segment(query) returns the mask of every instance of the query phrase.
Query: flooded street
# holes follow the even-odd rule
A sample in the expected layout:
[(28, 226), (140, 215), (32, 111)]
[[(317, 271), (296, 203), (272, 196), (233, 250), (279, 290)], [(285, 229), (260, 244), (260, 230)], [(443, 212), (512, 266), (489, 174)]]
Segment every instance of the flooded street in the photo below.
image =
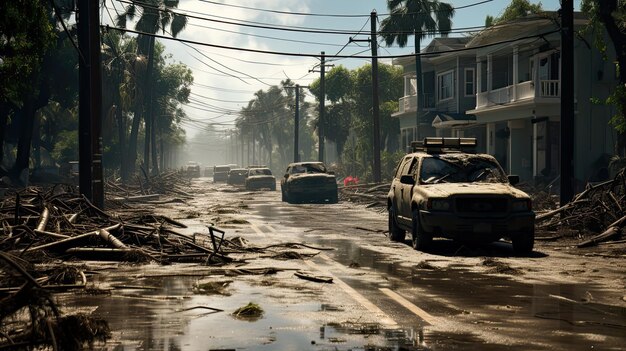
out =
[[(240, 238), (255, 248), (287, 243), (307, 245), (282, 248), (279, 255), (242, 253), (234, 263), (217, 267), (197, 264), (141, 265), (89, 261), (86, 270), (90, 288), (80, 294), (60, 294), (60, 302), (108, 320), (114, 337), (102, 348), (108, 350), (497, 350), (621, 350), (626, 340), (626, 267), (623, 254), (605, 255), (601, 249), (577, 249), (562, 242), (537, 241), (534, 252), (527, 257), (516, 257), (508, 242), (471, 247), (446, 240), (437, 240), (429, 254), (413, 250), (408, 243), (390, 242), (386, 236), (387, 216), (385, 212), (341, 201), (337, 204), (288, 204), (281, 202), (280, 192), (247, 192), (203, 178), (193, 179), (191, 192), (197, 195), (193, 201), (163, 205), (154, 210), (189, 225), (184, 234), (208, 233), (207, 225), (213, 224), (226, 232), (225, 239)], [(231, 313), (250, 302), (260, 305), (264, 313), (258, 318), (237, 318)], [(331, 284), (300, 279), (294, 273), (298, 271), (333, 279)], [(207, 292), (201, 288), (208, 282), (221, 287)]]

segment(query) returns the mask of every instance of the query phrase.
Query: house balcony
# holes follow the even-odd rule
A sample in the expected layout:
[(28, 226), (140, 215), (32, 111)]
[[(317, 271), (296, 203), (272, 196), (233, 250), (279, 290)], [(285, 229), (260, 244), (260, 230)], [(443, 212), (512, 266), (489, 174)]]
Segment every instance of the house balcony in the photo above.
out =
[(513, 104), (519, 101), (526, 101), (533, 99), (538, 102), (560, 102), (560, 80), (539, 80), (539, 84), (534, 84), (533, 80), (511, 85), (505, 87), (484, 92), (477, 93), (476, 102), (476, 109), (486, 108), (491, 106)]
[[(399, 108), (398, 112), (397, 112), (392, 115), (400, 115), (405, 113), (416, 112), (417, 110), (417, 95), (412, 95), (406, 96), (399, 98)], [(424, 94), (423, 105), (423, 109), (428, 109), (435, 108), (435, 100), (433, 94)]]

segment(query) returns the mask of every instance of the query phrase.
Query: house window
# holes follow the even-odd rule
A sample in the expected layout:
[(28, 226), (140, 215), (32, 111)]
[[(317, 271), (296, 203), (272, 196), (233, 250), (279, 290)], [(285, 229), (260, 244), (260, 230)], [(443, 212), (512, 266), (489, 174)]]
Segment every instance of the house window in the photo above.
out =
[(438, 100), (440, 101), (453, 98), (454, 94), (454, 81), (453, 70), (437, 75), (438, 96)]
[(474, 68), (465, 68), (464, 72), (465, 80), (465, 96), (473, 96), (476, 94), (475, 83), (475, 72)]
[(416, 77), (414, 76), (405, 76), (405, 81), (404, 88), (405, 86), (404, 96), (411, 96), (416, 94)]

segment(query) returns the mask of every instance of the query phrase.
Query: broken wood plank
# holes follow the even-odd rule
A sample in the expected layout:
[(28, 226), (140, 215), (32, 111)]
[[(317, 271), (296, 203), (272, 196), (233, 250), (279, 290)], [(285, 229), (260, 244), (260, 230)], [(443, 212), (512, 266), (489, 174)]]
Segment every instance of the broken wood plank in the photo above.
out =
[(46, 205), (46, 208), (45, 206), (41, 215), (40, 220), (35, 230), (44, 231), (49, 219), (49, 215), (50, 213), (48, 208)]
[[(69, 244), (76, 242), (80, 242), (82, 240), (91, 236), (95, 236), (99, 235), (99, 230), (94, 231), (75, 236), (65, 239), (50, 243), (28, 248), (23, 251), (26, 252), (30, 252), (39, 250), (44, 249), (48, 249)], [(117, 225), (110, 226), (104, 229), (111, 231), (119, 228), (121, 224), (115, 224)]]
[(127, 250), (130, 248), (127, 246), (105, 229), (102, 229), (97, 231), (99, 236), (115, 248), (120, 249)]
[(303, 271), (296, 271), (298, 272), (294, 272), (294, 275), (301, 279), (302, 279), (315, 282), (326, 283), (331, 283), (333, 282), (333, 278), (328, 276), (316, 275), (312, 273)]

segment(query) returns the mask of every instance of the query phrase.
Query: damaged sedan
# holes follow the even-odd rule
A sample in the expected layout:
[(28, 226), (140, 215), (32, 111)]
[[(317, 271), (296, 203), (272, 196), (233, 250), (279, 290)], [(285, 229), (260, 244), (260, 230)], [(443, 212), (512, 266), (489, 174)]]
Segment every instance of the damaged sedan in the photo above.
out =
[(293, 163), (288, 166), (281, 182), (282, 201), (290, 203), (307, 202), (319, 201), (320, 202), (328, 201), (330, 203), (338, 203), (338, 191), (336, 178), (334, 174), (328, 170), (323, 162), (300, 162), (298, 163)]

